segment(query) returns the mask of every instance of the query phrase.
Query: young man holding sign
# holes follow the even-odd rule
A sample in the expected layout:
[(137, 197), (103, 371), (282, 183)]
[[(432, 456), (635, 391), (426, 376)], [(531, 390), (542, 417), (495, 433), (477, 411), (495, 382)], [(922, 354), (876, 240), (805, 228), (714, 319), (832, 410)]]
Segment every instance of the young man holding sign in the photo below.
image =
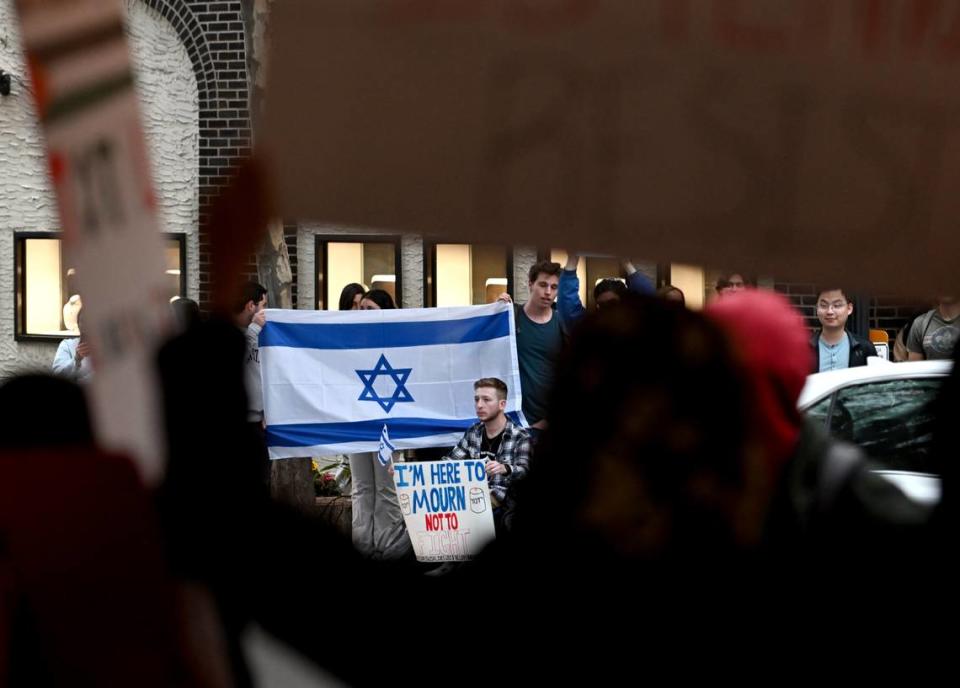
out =
[(512, 482), (527, 473), (530, 454), (530, 436), (526, 431), (509, 420), (504, 413), (508, 391), (506, 384), (498, 378), (481, 378), (474, 383), (475, 395), (475, 408), (479, 421), (468, 429), (458, 444), (444, 459), (449, 460), (477, 459), (484, 460), (494, 509), (494, 519), (498, 530), (502, 527), (509, 527), (509, 518), (504, 518), (511, 510), (509, 489)]

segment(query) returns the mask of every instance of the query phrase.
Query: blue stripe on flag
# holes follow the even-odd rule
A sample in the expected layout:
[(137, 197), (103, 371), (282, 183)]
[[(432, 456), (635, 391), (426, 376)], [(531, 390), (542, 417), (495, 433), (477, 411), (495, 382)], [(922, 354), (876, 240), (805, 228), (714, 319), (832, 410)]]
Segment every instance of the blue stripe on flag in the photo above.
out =
[(267, 321), (260, 334), (259, 347), (278, 346), (302, 348), (343, 350), (348, 349), (391, 348), (478, 342), (509, 336), (509, 312), (505, 311), (491, 315), (454, 320), (416, 322), (334, 323), (292, 323)]
[[(478, 418), (460, 419), (391, 418), (351, 422), (269, 425), (266, 429), (266, 444), (271, 447), (298, 447), (327, 446), (360, 441), (368, 441), (379, 442), (384, 422), (388, 424), (388, 431), (391, 441), (462, 432), (477, 422)], [(515, 411), (507, 414), (514, 424), (519, 424), (519, 418)]]

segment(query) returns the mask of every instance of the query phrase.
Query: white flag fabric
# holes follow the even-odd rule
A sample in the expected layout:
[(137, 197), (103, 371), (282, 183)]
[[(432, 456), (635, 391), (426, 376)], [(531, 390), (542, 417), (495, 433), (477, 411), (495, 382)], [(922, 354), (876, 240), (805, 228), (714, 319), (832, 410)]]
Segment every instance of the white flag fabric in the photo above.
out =
[(526, 426), (521, 410), (521, 396), (513, 308), (510, 304), (498, 303), (481, 306), (361, 311), (314, 311), (268, 309), (259, 342), (267, 443), (271, 458), (281, 458), (355, 452), (378, 452), (382, 429), (387, 424), (391, 443), (398, 449), (454, 445), (476, 420), (473, 383), (482, 377), (497, 377), (505, 382), (509, 390), (506, 412), (513, 421)]

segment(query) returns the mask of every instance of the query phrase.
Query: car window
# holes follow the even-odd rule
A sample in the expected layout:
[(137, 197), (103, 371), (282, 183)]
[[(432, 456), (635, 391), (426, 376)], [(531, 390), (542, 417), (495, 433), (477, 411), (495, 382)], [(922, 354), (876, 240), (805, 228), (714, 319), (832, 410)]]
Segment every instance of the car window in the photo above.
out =
[(834, 395), (831, 394), (810, 407), (805, 411), (805, 415), (821, 427), (826, 425), (826, 417), (830, 408), (830, 403)]
[(936, 396), (942, 383), (940, 378), (903, 379), (857, 385), (840, 390), (831, 411), (830, 428), (834, 435), (863, 447), (868, 454), (891, 469), (937, 473), (931, 459), (932, 430), (934, 417), (930, 409), (930, 403)]

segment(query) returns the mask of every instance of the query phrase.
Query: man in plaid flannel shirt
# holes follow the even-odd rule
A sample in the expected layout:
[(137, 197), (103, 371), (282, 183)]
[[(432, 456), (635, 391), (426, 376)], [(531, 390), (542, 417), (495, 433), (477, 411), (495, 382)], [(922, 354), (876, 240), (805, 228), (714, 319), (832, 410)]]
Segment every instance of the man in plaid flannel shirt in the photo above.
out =
[(479, 421), (468, 429), (458, 444), (444, 459), (451, 460), (473, 459), (485, 460), (486, 469), (494, 510), (495, 525), (499, 528), (505, 525), (509, 528), (509, 518), (505, 524), (504, 517), (511, 509), (509, 489), (512, 482), (527, 473), (530, 454), (530, 437), (527, 431), (511, 422), (504, 413), (508, 391), (506, 384), (498, 378), (483, 378), (474, 382), (475, 396), (475, 408)]

